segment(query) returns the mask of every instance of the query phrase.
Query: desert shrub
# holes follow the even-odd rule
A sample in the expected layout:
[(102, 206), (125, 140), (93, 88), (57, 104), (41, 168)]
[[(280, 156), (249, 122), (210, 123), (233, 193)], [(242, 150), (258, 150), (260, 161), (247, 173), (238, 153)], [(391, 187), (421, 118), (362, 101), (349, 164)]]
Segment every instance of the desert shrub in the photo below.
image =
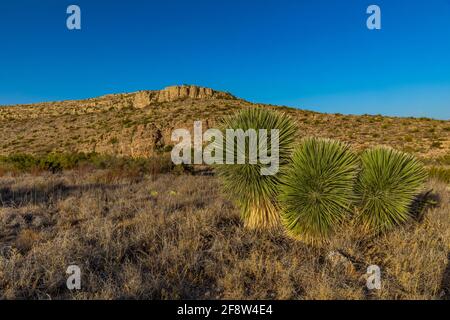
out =
[(20, 154), (16, 154), (14, 155), (8, 156), (4, 156), (0, 157), (0, 163), (3, 168), (8, 167), (23, 171), (28, 170), (38, 165), (36, 158), (35, 157), (31, 155)]
[(420, 149), (417, 148), (412, 146), (406, 145), (404, 145), (401, 149), (403, 152), (408, 153), (414, 153), (419, 151)]
[(338, 226), (350, 214), (355, 201), (354, 186), (358, 172), (359, 164), (358, 158), (350, 149), (348, 145), (334, 140), (311, 138), (306, 138), (294, 152), (291, 163), (282, 174), (282, 184), (279, 198), (282, 211), (282, 221), (289, 234), (297, 238), (303, 239), (308, 241), (322, 239), (330, 235), (334, 228)]
[(32, 155), (20, 154), (0, 157), (0, 168), (3, 173), (17, 171), (27, 172), (42, 171), (50, 171), (54, 173), (66, 170), (77, 169), (86, 165), (91, 166), (96, 169), (104, 169), (113, 170), (117, 176), (152, 174), (160, 174), (172, 172), (174, 166), (168, 153), (155, 155), (147, 158), (136, 158), (118, 157), (110, 155), (102, 155), (95, 153), (83, 154), (85, 153), (51, 153), (43, 155)]
[(430, 146), (430, 148), (440, 148), (442, 147), (442, 143), (439, 141), (433, 141)]
[(428, 169), (428, 173), (431, 178), (434, 178), (442, 182), (449, 183), (450, 183), (450, 168), (436, 167), (432, 167)]
[(8, 174), (16, 174), (20, 172), (20, 171), (15, 168), (11, 165), (10, 164), (2, 163), (0, 160), (0, 177), (2, 177)]
[(82, 163), (89, 162), (89, 155), (82, 153), (52, 153), (37, 159), (39, 169), (55, 172), (58, 171), (73, 169), (77, 167)]
[(426, 172), (422, 164), (413, 156), (393, 149), (382, 147), (377, 147), (365, 151), (361, 156), (361, 162), (362, 168), (356, 186), (356, 193), (359, 198), (359, 213), (358, 217), (365, 229), (376, 232), (387, 230), (398, 224), (405, 222), (410, 216), (410, 206), (420, 189), (421, 189), (426, 178)]
[(85, 162), (89, 160), (88, 156), (82, 153), (60, 153), (62, 154), (54, 153), (50, 153), (45, 155), (38, 155), (18, 154), (0, 157), (0, 166), (4, 167), (9, 165), (9, 168), (21, 171), (41, 170), (54, 172), (63, 170), (64, 169), (72, 169), (79, 165), (81, 162)]
[(172, 171), (174, 167), (174, 165), (170, 158), (170, 154), (160, 154), (145, 158), (131, 158), (107, 156), (100, 156), (96, 155), (92, 160), (92, 162), (97, 168), (109, 170), (112, 177), (123, 178), (127, 177), (136, 178), (140, 177), (146, 174), (154, 175), (168, 173)]
[(438, 163), (442, 165), (450, 165), (450, 153), (445, 154), (447, 155), (442, 156), (437, 159)]
[[(258, 160), (258, 164), (249, 164), (249, 151), (250, 142), (248, 138), (245, 139), (245, 150), (237, 150), (245, 153), (245, 164), (237, 164), (235, 148), (232, 151), (229, 143), (222, 149), (223, 154), (231, 152), (235, 155), (235, 164), (219, 165), (216, 166), (217, 171), (222, 180), (224, 189), (228, 194), (234, 198), (241, 209), (241, 213), (246, 226), (250, 228), (254, 228), (259, 229), (263, 228), (268, 229), (273, 228), (279, 225), (279, 213), (276, 206), (276, 200), (279, 184), (279, 174), (271, 175), (261, 175), (261, 169), (266, 167), (266, 165), (261, 164), (259, 156), (260, 147), (257, 143)], [(241, 129), (246, 132), (249, 129), (265, 129), (268, 131), (267, 144), (267, 149), (271, 151), (271, 129), (279, 129), (279, 162), (280, 168), (286, 165), (289, 161), (296, 135), (296, 127), (293, 121), (285, 114), (263, 109), (246, 109), (235, 115), (224, 119), (222, 129)]]
[(154, 175), (159, 174), (168, 173), (174, 170), (175, 166), (171, 159), (170, 153), (166, 153), (158, 156), (151, 157), (148, 161), (149, 161), (148, 168), (148, 173)]

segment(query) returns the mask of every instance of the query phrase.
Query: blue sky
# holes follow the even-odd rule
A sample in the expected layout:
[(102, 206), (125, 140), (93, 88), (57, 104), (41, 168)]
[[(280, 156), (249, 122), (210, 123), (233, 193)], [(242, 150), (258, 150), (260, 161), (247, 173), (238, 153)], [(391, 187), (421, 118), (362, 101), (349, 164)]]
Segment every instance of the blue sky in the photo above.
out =
[[(161, 88), (175, 84), (196, 84), (230, 92), (249, 101), (286, 105), (332, 113), (379, 114), (450, 119), (450, 0), (370, 0), (291, 0), (191, 0), (187, 1), (123, 0), (16, 0), (0, 2), (0, 104), (10, 104), (91, 97), (103, 94)], [(66, 8), (71, 4), (80, 5), (82, 12), (82, 31), (69, 31), (66, 27)], [(366, 28), (366, 8), (373, 3), (379, 5), (382, 13), (382, 31), (371, 31)]]

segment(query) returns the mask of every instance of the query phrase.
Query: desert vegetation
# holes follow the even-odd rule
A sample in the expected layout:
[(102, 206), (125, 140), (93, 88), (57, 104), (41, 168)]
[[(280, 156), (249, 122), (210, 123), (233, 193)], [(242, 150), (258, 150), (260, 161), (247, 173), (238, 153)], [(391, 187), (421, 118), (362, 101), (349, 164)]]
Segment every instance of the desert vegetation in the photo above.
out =
[[(316, 241), (325, 239), (343, 222), (355, 219), (354, 225), (369, 232), (382, 232), (406, 222), (411, 216), (411, 207), (422, 190), (427, 176), (423, 164), (413, 156), (387, 147), (376, 147), (365, 150), (359, 158), (349, 145), (336, 140), (313, 138), (304, 138), (293, 152), (297, 129), (292, 120), (284, 114), (262, 109), (248, 109), (225, 119), (222, 130), (233, 129), (240, 129), (246, 132), (250, 129), (280, 130), (279, 156), (281, 172), (266, 176), (262, 174), (260, 169), (265, 166), (259, 149), (262, 142), (248, 136), (242, 137), (242, 145), (236, 137), (231, 145), (226, 143), (227, 154), (245, 155), (245, 161), (231, 165), (218, 165), (217, 170), (227, 192), (235, 198), (247, 227), (267, 229), (278, 227), (282, 223), (291, 236), (308, 241)], [(250, 163), (249, 158), (253, 154), (259, 161), (257, 165)], [(261, 145), (267, 151), (267, 141)]]
[[(262, 229), (271, 229), (279, 226), (279, 214), (276, 199), (280, 182), (279, 175), (262, 175), (261, 170), (264, 165), (260, 162), (253, 164), (249, 163), (249, 150), (251, 142), (247, 136), (243, 145), (246, 150), (240, 150), (240, 145), (233, 142), (231, 146), (227, 143), (224, 149), (228, 153), (235, 155), (244, 155), (244, 164), (237, 163), (230, 165), (217, 165), (216, 169), (223, 182), (224, 190), (230, 195), (236, 199), (247, 227)], [(279, 130), (279, 167), (282, 168), (288, 164), (297, 133), (294, 122), (285, 115), (262, 109), (247, 109), (233, 116), (227, 117), (221, 125), (223, 130), (232, 129), (246, 131), (250, 129), (264, 129), (269, 131), (266, 143), (258, 143), (255, 147), (255, 159), (260, 157), (260, 148), (271, 151), (270, 140), (270, 131), (274, 129)]]
[[(450, 211), (448, 122), (425, 119), (406, 119), (371, 116), (326, 115), (280, 107), (253, 104), (221, 93), (201, 100), (184, 97), (174, 100), (156, 93), (113, 95), (95, 99), (0, 109), (0, 129), (5, 138), (0, 154), (0, 298), (7, 299), (432, 299), (450, 299)], [(260, 166), (236, 164), (218, 167), (173, 165), (169, 153), (171, 146), (165, 131), (204, 119), (209, 127), (280, 130), (280, 172), (274, 176), (261, 176)], [(74, 264), (80, 266), (82, 273), (82, 290), (69, 291), (66, 286), (66, 267)], [(382, 272), (382, 290), (368, 290), (366, 286), (367, 268), (378, 264)]]
[(189, 98), (143, 102), (139, 99), (141, 92), (111, 95), (78, 101), (66, 101), (27, 105), (0, 107), (0, 154), (7, 155), (18, 153), (32, 154), (63, 153), (93, 153), (108, 154), (125, 157), (142, 157), (171, 145), (170, 135), (174, 128), (191, 128), (194, 121), (202, 120), (207, 127), (217, 127), (221, 119), (243, 109), (258, 108), (281, 111), (289, 115), (295, 122), (299, 129), (299, 135), (334, 139), (349, 143), (356, 149), (362, 150), (375, 145), (387, 145), (399, 150), (413, 154), (419, 158), (435, 160), (450, 153), (450, 133), (448, 121), (436, 120), (425, 118), (407, 118), (387, 117), (379, 115), (360, 115), (324, 114), (311, 111), (271, 105), (257, 104), (231, 97), (224, 99), (222, 95), (196, 99)]
[(357, 186), (357, 195), (359, 195), (359, 217), (365, 228), (377, 232), (392, 228), (404, 222), (410, 217), (412, 204), (419, 192), (423, 191), (423, 184), (426, 178), (426, 173), (423, 165), (412, 156), (389, 148), (376, 147), (365, 151), (361, 156), (362, 166), (361, 174), (359, 176)]
[(279, 199), (281, 203), (283, 222), (289, 233), (295, 237), (306, 240), (314, 240), (318, 238), (325, 238), (343, 222), (349, 217), (356, 199), (354, 187), (359, 168), (358, 158), (350, 149), (348, 145), (336, 141), (312, 138), (304, 140), (294, 152), (291, 165), (283, 172), (282, 184)]
[[(285, 231), (262, 232), (245, 228), (238, 209), (220, 191), (220, 185), (216, 177), (186, 174), (143, 175), (138, 178), (124, 175), (110, 176), (104, 169), (82, 168), (53, 174), (49, 172), (5, 174), (0, 179), (1, 204), (0, 219), (0, 297), (10, 299), (179, 299), (436, 299), (449, 297), (448, 256), (450, 242), (449, 191), (447, 185), (434, 180), (427, 182), (426, 188), (437, 201), (435, 205), (426, 208), (426, 213), (421, 217), (417, 216), (393, 230), (380, 235), (364, 238), (353, 228), (345, 228), (334, 233), (327, 244), (312, 246), (286, 236)], [(382, 290), (367, 291), (365, 284), (366, 267), (372, 264), (380, 265), (382, 272)], [(82, 270), (82, 291), (68, 291), (65, 285), (67, 265), (78, 264)]]

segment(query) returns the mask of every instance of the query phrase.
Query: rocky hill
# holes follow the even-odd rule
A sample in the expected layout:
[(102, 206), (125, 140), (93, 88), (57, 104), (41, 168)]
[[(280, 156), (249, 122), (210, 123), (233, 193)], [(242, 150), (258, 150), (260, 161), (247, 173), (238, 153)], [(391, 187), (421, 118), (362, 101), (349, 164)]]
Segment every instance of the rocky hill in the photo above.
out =
[(170, 140), (171, 132), (177, 128), (192, 129), (193, 121), (202, 120), (206, 128), (215, 126), (222, 117), (244, 108), (260, 107), (273, 109), (288, 113), (297, 121), (302, 136), (310, 135), (341, 139), (351, 143), (360, 149), (377, 144), (389, 145), (418, 155), (424, 158), (435, 158), (450, 153), (450, 122), (427, 119), (385, 117), (377, 115), (354, 116), (337, 114), (323, 114), (310, 111), (253, 103), (237, 98), (230, 94), (203, 87), (182, 85), (169, 87), (162, 90), (142, 91), (134, 93), (118, 94), (83, 100), (54, 102), (0, 107), (0, 156), (16, 153), (81, 152), (95, 152), (137, 157), (150, 155), (158, 150), (168, 150), (172, 144)]
[(181, 86), (171, 86), (159, 91), (141, 91), (135, 94), (133, 105), (136, 108), (143, 108), (155, 103), (172, 102), (185, 99), (200, 100), (223, 99), (236, 99), (235, 97), (228, 93), (212, 90), (214, 89), (195, 86), (188, 86), (185, 85)]

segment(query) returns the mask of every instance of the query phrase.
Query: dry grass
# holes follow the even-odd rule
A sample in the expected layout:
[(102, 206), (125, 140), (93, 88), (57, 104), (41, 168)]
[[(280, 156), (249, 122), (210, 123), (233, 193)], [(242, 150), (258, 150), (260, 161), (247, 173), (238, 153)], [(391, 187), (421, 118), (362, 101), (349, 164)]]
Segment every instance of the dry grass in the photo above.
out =
[[(69, 299), (272, 299), (435, 299), (449, 297), (450, 206), (448, 186), (432, 181), (429, 185), (439, 197), (439, 206), (428, 210), (421, 221), (414, 221), (383, 236), (363, 240), (355, 231), (343, 230), (326, 245), (317, 248), (304, 245), (289, 239), (281, 232), (261, 233), (244, 229), (234, 205), (222, 197), (215, 177), (205, 176), (165, 175), (135, 179), (120, 176), (104, 181), (105, 170), (82, 170), (58, 174), (14, 175), (4, 174), (0, 179), (0, 298)], [(378, 264), (382, 271), (382, 291), (370, 291), (366, 289), (364, 276), (367, 265)], [(73, 293), (66, 288), (66, 268), (74, 263), (82, 269), (82, 290)], [(332, 263), (327, 257), (331, 251), (341, 252), (351, 262), (350, 267)]]

